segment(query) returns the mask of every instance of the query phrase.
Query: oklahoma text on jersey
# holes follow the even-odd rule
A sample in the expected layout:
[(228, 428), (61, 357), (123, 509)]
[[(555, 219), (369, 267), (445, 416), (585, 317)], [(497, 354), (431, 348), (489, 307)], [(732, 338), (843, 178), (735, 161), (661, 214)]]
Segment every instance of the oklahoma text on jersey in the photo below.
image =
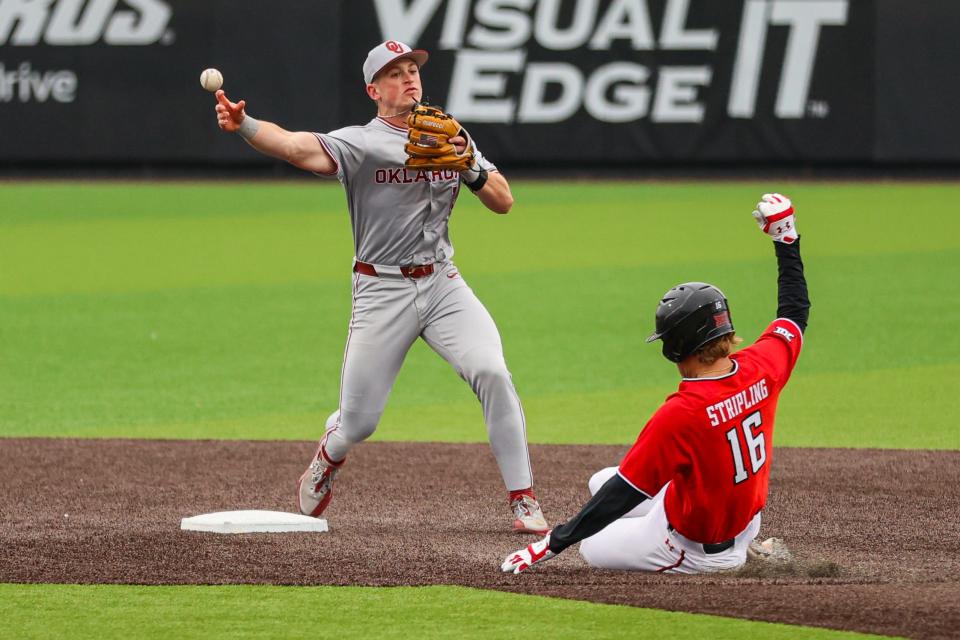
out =
[(377, 169), (374, 175), (376, 184), (410, 184), (420, 182), (427, 182), (448, 181), (460, 178), (455, 170), (436, 170), (430, 171), (418, 170), (415, 172), (400, 166), (400, 168), (395, 168)]

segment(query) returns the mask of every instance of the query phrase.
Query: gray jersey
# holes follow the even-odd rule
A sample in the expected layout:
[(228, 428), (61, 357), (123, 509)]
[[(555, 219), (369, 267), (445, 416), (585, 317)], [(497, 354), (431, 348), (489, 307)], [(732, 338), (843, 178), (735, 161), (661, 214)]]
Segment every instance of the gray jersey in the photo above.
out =
[[(442, 262), (453, 257), (453, 248), (449, 238), (448, 221), (460, 189), (459, 174), (455, 171), (419, 171), (404, 168), (407, 131), (375, 116), (367, 125), (346, 127), (324, 134), (314, 133), (337, 165), (335, 175), (345, 188), (352, 225), (357, 260), (378, 265), (406, 265)], [(477, 161), (482, 168), (492, 171), (497, 169), (477, 151)]]

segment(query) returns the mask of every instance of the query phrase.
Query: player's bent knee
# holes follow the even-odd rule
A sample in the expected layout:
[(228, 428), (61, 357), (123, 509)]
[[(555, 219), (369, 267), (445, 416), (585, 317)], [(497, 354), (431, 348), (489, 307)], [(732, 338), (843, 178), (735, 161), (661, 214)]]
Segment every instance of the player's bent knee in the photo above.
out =
[(379, 422), (381, 413), (366, 413), (343, 411), (339, 417), (340, 425), (337, 431), (343, 437), (352, 443), (357, 443), (367, 439), (374, 433)]
[(593, 495), (612, 477), (617, 473), (617, 467), (607, 467), (595, 473), (588, 482), (589, 492)]
[(329, 430), (336, 426), (339, 422), (340, 418), (340, 410), (336, 409), (327, 419), (325, 425), (325, 430)]

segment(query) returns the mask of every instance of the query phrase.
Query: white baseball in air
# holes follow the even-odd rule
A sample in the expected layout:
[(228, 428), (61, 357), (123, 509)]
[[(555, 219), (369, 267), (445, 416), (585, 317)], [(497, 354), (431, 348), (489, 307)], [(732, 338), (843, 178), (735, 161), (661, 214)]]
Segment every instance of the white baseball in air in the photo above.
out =
[(208, 68), (201, 73), (200, 80), (201, 87), (210, 92), (214, 92), (221, 88), (223, 84), (223, 76), (220, 71), (214, 68)]

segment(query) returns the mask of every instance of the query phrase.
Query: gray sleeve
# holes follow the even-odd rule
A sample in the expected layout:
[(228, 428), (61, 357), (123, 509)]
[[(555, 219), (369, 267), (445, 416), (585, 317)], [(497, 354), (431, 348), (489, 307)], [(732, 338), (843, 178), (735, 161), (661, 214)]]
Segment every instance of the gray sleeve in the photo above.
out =
[(320, 143), (335, 162), (336, 168), (334, 172), (329, 174), (316, 174), (324, 177), (337, 177), (342, 183), (356, 173), (364, 158), (363, 131), (361, 127), (348, 127), (327, 133), (314, 133)]

